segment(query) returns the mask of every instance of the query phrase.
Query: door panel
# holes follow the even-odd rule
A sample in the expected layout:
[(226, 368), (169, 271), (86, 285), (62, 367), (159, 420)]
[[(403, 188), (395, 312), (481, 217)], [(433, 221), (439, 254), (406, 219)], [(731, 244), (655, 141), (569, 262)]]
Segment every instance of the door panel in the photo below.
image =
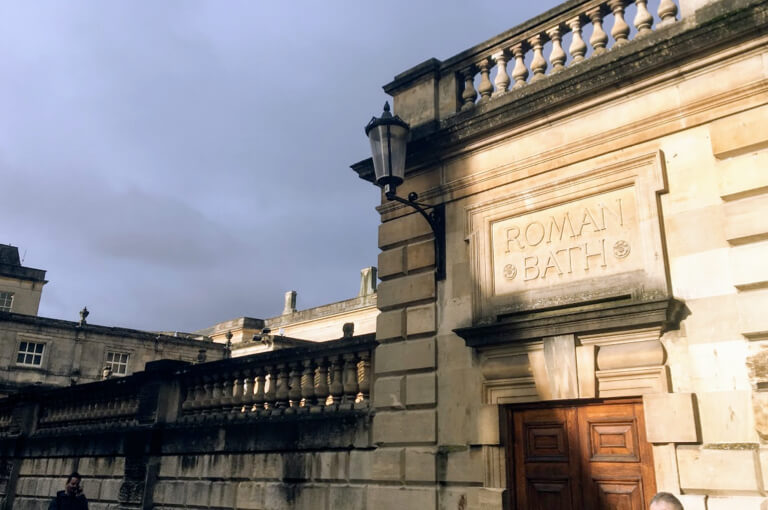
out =
[[(645, 430), (641, 403), (630, 403), (626, 404), (591, 405), (578, 408), (579, 431), (583, 453), (583, 482), (585, 489), (585, 507), (609, 510), (617, 509), (636, 510), (644, 510), (653, 495), (654, 487), (645, 487), (653, 484), (651, 449), (644, 436)], [(650, 479), (644, 477), (643, 463), (650, 465)]]
[(607, 480), (595, 479), (595, 487), (597, 491), (597, 503), (596, 510), (644, 510), (642, 491), (640, 480), (631, 481)]
[(603, 402), (592, 404), (509, 411), (508, 417), (511, 422), (511, 454), (510, 487), (514, 487), (513, 502), (518, 510), (547, 509), (643, 510), (655, 491), (655, 486), (650, 445), (645, 441), (642, 405), (638, 402), (623, 402), (613, 403)]
[(577, 509), (580, 498), (578, 473), (575, 469), (578, 459), (578, 452), (570, 446), (579, 441), (574, 409), (558, 408), (523, 411), (519, 419), (514, 421), (515, 444), (521, 446), (515, 449), (515, 461), (521, 468), (516, 470), (515, 484), (522, 489), (517, 492), (517, 509), (543, 509), (560, 508), (564, 510)]

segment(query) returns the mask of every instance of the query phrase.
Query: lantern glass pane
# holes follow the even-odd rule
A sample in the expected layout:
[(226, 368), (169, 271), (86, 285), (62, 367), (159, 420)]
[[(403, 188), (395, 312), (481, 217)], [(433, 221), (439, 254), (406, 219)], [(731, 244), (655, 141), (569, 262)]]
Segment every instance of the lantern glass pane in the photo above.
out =
[(402, 126), (389, 124), (383, 124), (371, 129), (369, 133), (369, 139), (371, 146), (372, 157), (377, 185), (382, 186), (386, 184), (398, 185), (403, 181), (407, 138), (408, 130)]

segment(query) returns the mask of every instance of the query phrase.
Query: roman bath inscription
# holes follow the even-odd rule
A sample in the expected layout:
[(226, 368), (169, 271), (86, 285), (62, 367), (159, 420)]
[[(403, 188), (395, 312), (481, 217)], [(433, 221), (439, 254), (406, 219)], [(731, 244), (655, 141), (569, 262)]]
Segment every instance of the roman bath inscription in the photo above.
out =
[(634, 192), (634, 188), (624, 188), (494, 222), (491, 227), (495, 295), (505, 294), (638, 269), (642, 268)]

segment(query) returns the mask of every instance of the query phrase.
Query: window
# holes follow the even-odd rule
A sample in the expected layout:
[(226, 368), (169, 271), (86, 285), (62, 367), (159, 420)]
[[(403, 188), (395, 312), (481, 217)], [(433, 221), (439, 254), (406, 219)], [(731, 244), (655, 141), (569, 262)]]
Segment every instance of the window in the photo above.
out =
[(112, 373), (115, 375), (126, 375), (129, 355), (128, 353), (124, 353), (111, 351), (107, 351), (106, 356), (106, 365), (111, 367)]
[(19, 349), (17, 357), (17, 364), (39, 367), (42, 365), (42, 358), (45, 344), (41, 343), (22, 341), (19, 345)]
[(0, 312), (10, 312), (12, 308), (13, 298), (14, 294), (10, 292), (0, 292)]

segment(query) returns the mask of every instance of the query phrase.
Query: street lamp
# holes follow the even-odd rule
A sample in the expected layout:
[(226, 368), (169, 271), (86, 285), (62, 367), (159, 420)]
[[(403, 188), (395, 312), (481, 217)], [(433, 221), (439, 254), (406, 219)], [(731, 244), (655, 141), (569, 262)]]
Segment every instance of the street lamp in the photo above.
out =
[(436, 280), (444, 280), (446, 275), (445, 266), (445, 211), (444, 204), (431, 205), (418, 203), (418, 193), (410, 192), (407, 199), (397, 196), (396, 189), (404, 180), (405, 176), (406, 149), (409, 130), (409, 125), (399, 117), (391, 114), (388, 101), (380, 118), (373, 117), (364, 129), (370, 141), (375, 178), (375, 183), (382, 188), (387, 199), (408, 205), (418, 211), (428, 222), (434, 234), (436, 270)]

